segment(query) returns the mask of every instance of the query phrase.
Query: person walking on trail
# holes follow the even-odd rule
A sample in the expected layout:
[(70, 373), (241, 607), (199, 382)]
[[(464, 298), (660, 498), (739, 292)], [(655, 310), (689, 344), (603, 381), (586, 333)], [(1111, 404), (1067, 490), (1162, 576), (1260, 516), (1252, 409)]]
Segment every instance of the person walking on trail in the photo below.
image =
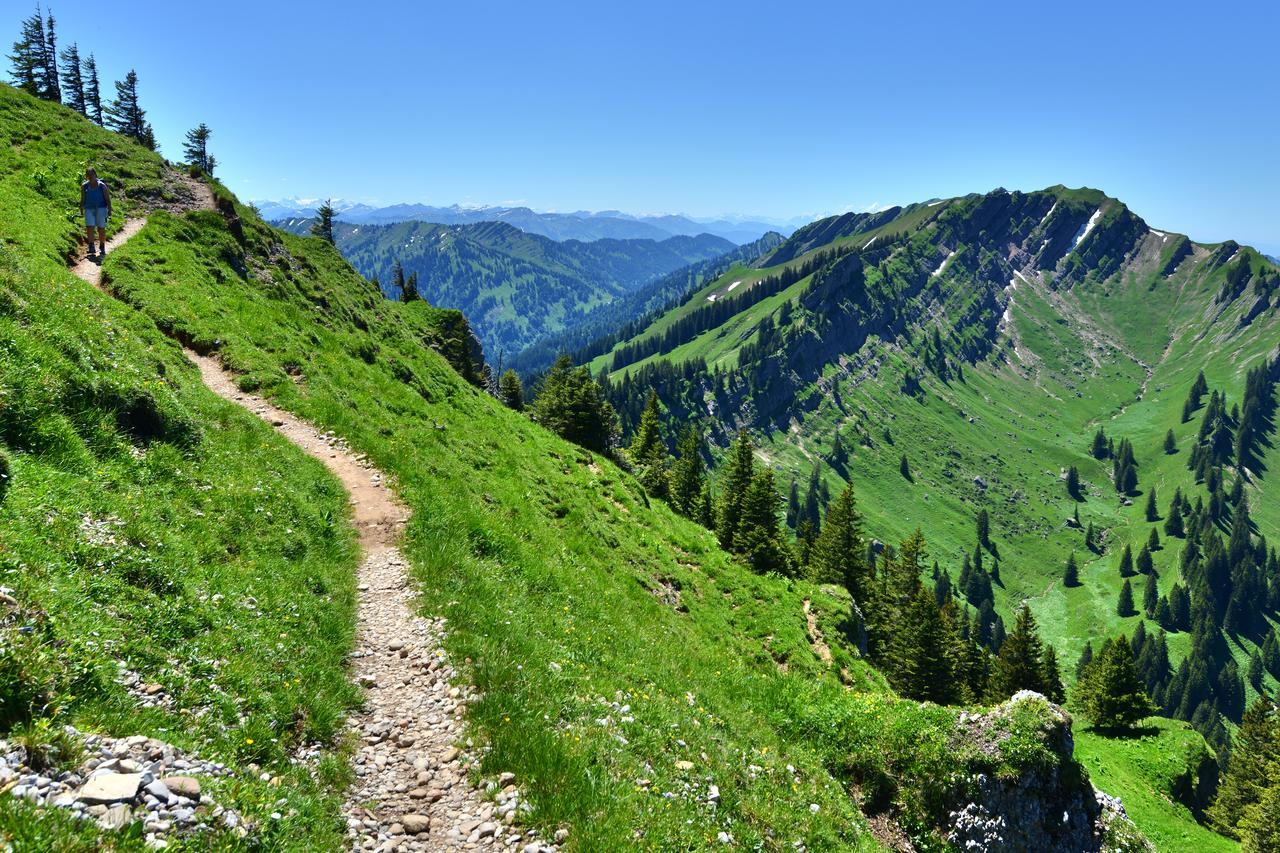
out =
[(108, 186), (98, 178), (96, 171), (91, 167), (86, 170), (86, 178), (81, 187), (80, 208), (85, 219), (86, 236), (89, 246), (88, 255), (95, 256), (94, 232), (96, 227), (98, 242), (101, 249), (101, 255), (106, 256), (106, 226), (112, 210), (112, 202)]

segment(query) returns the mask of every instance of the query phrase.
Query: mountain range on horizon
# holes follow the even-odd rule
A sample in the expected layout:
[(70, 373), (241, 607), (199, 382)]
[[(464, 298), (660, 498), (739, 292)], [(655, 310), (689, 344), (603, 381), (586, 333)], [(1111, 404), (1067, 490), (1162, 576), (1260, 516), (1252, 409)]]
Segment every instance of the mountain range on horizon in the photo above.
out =
[[(525, 206), (465, 205), (434, 206), (418, 203), (402, 203), (380, 206), (340, 199), (331, 199), (337, 220), (354, 224), (388, 224), (411, 221), (450, 225), (503, 221), (524, 231), (557, 240), (638, 239), (662, 240), (675, 236), (693, 236), (711, 234), (739, 245), (751, 242), (772, 231), (788, 234), (810, 220), (804, 217), (781, 219), (728, 215), (717, 217), (694, 217), (677, 214), (635, 215), (616, 210), (562, 212), (539, 212)], [(278, 200), (260, 200), (252, 202), (267, 222), (314, 217), (324, 199), (292, 197)]]

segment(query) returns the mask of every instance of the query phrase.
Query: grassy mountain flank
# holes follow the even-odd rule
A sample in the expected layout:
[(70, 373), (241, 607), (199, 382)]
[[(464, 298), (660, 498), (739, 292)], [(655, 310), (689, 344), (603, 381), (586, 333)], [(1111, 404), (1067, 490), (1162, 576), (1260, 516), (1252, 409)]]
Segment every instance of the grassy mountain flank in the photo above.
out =
[[(390, 297), (400, 298), (393, 284), (395, 264), (400, 262), (405, 276), (416, 275), (418, 293), (433, 304), (462, 310), (473, 324), (487, 351), (512, 356), (544, 335), (575, 328), (592, 309), (611, 304), (674, 270), (723, 255), (735, 249), (734, 244), (709, 234), (670, 237), (659, 241), (644, 239), (609, 239), (558, 242), (499, 221), (447, 226), (413, 221), (382, 225), (359, 225), (340, 222), (335, 227), (336, 242), (344, 257), (365, 276), (379, 280)], [(282, 223), (286, 230), (306, 235), (313, 220), (303, 219)]]
[[(744, 426), (759, 433), (764, 458), (803, 482), (816, 463), (834, 495), (845, 478), (856, 484), (871, 535), (893, 543), (919, 525), (954, 583), (975, 550), (975, 515), (988, 511), (995, 545), (986, 558), (997, 610), (1007, 621), (1017, 605), (1027, 602), (1063, 661), (1075, 662), (1087, 641), (1159, 627), (1141, 611), (1145, 577), (1135, 577), (1136, 613), (1119, 615), (1121, 555), (1127, 543), (1136, 555), (1154, 531), (1161, 542), (1151, 555), (1161, 595), (1180, 582), (1191, 586), (1182, 540), (1163, 527), (1176, 489), (1191, 501), (1213, 502), (1213, 489), (1188, 467), (1205, 412), (1203, 402), (1184, 419), (1181, 410), (1201, 369), (1210, 388), (1226, 395), (1226, 409), (1242, 404), (1247, 374), (1275, 360), (1280, 339), (1280, 272), (1254, 250), (1231, 243), (1206, 245), (1150, 228), (1123, 204), (1096, 191), (1055, 188), (1033, 194), (998, 192), (888, 210), (881, 218), (846, 216), (802, 229), (758, 270), (731, 270), (638, 334), (591, 362), (592, 369), (610, 371), (613, 399), (631, 425), (651, 384), (677, 420), (701, 416), (721, 441)], [(1250, 459), (1222, 467), (1225, 492), (1239, 482), (1263, 564), (1280, 531), (1280, 507), (1272, 474), (1279, 459), (1272, 429), (1255, 446)], [(1114, 443), (1131, 442), (1137, 462), (1138, 486), (1124, 495), (1113, 481), (1114, 460), (1091, 455), (1092, 440), (1100, 427)], [(1271, 613), (1260, 627), (1226, 632), (1218, 652), (1244, 673), (1276, 620)], [(1184, 628), (1167, 635), (1173, 669), (1192, 649), (1192, 632)], [(1080, 566), (1080, 586), (1063, 584), (1064, 566), (1073, 553)], [(1074, 467), (1084, 485), (1078, 500), (1069, 495), (1064, 480)], [(1214, 528), (1225, 541), (1232, 521), (1225, 513)], [(1258, 691), (1236, 675), (1246, 704)], [(1275, 673), (1263, 673), (1259, 686), (1274, 693)], [(1147, 520), (1146, 501), (1157, 494), (1155, 520)]]
[[(696, 849), (724, 841), (760, 849), (877, 849), (894, 825), (926, 849), (939, 849), (953, 812), (971, 803), (997, 803), (1026, 832), (1042, 829), (1034, 815), (1052, 814), (1041, 840), (1069, 849), (1091, 833), (1095, 810), (1084, 770), (1072, 757), (1068, 719), (1034, 698), (977, 714), (900, 699), (858, 655), (851, 639), (851, 602), (841, 589), (750, 573), (721, 550), (710, 533), (647, 498), (633, 477), (500, 405), (461, 375), (471, 370), (457, 313), (386, 300), (326, 243), (273, 230), (217, 186), (220, 212), (152, 213), (145, 228), (104, 263), (105, 282), (121, 305), (69, 277), (62, 266), (78, 228), (65, 203), (83, 161), (93, 161), (136, 211), (168, 175), (160, 160), (58, 108), (0, 86), (0, 121), (17, 144), (2, 157), (0, 228), (6, 267), (0, 321), (8, 325), (0, 368), (4, 422), (29, 426), (0, 436), (14, 473), (0, 505), (5, 567), (20, 611), (42, 627), (29, 635), (2, 621), (5, 708), (54, 653), (70, 671), (25, 705), (32, 720), (167, 737), (229, 760), (239, 774), (216, 792), (258, 819), (266, 848), (334, 849), (340, 846), (336, 799), (345, 768), (332, 756), (314, 777), (286, 757), (294, 743), (315, 740), (337, 751), (339, 713), (355, 699), (342, 677), (342, 656), (350, 643), (352, 540), (336, 485), (319, 466), (199, 388), (193, 370), (161, 332), (218, 355), (251, 388), (342, 437), (388, 472), (413, 514), (406, 542), (426, 611), (449, 617), (448, 650), (484, 696), (468, 710), (472, 738), (486, 748), (482, 771), (514, 771), (535, 808), (529, 819), (543, 828), (568, 827), (570, 849)], [(98, 845), (89, 828), (35, 815), (11, 798), (0, 798), (0, 833), (63, 848)], [(142, 713), (108, 677), (118, 658), (160, 683), (178, 700), (175, 711)], [(84, 541), (115, 516), (125, 522), (113, 539)], [(258, 769), (282, 777), (280, 788), (256, 780)], [(37, 188), (36, 171), (61, 177)]]
[[(194, 368), (150, 320), (72, 277), (64, 265), (79, 229), (72, 208), (83, 163), (89, 158), (118, 182), (117, 210), (132, 214), (177, 200), (178, 187), (160, 159), (64, 111), (0, 86), (0, 126), (13, 144), (0, 151), (0, 455), (6, 473), (0, 491), (0, 692), (0, 736), (56, 745), (59, 725), (73, 723), (82, 729), (153, 736), (238, 768), (236, 777), (206, 783), (206, 791), (252, 820), (267, 847), (334, 848), (341, 843), (336, 794), (348, 770), (333, 750), (346, 712), (359, 698), (345, 677), (345, 656), (352, 642), (354, 539), (346, 519), (346, 495), (323, 469), (254, 418), (206, 393)], [(0, 801), (0, 836), (20, 849), (95, 849), (94, 830), (68, 819), (62, 809), (38, 813), (7, 794)], [(295, 748), (314, 742), (331, 746), (314, 770), (288, 762)], [(120, 849), (142, 849), (140, 826), (116, 841)], [(247, 771), (250, 764), (269, 768), (278, 788)], [(217, 831), (208, 844), (239, 844), (229, 832)], [(144, 709), (142, 684), (159, 690), (144, 696), (164, 703)]]

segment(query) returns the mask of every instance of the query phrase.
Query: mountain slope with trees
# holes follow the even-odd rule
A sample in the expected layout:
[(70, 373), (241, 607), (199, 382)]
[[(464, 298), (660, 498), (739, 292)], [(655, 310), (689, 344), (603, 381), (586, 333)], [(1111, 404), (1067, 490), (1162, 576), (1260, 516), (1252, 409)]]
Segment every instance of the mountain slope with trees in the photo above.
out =
[[(363, 274), (378, 281), (390, 298), (404, 298), (405, 288), (436, 305), (462, 310), (472, 322), (488, 353), (510, 358), (543, 336), (575, 328), (592, 309), (612, 304), (672, 271), (733, 252), (735, 245), (712, 235), (670, 237), (659, 241), (639, 239), (558, 242), (496, 221), (453, 226), (409, 221), (387, 225), (355, 225), (338, 220), (332, 225), (337, 248)], [(278, 222), (283, 229), (302, 234), (310, 232), (312, 219)]]
[[(7, 529), (5, 559), (23, 621), (2, 621), (5, 708), (24, 696), (33, 673), (55, 658), (67, 671), (24, 702), (26, 723), (50, 732), (67, 721), (115, 734), (165, 734), (227, 762), (234, 776), (214, 792), (253, 816), (251, 844), (337, 849), (343, 827), (333, 803), (347, 776), (338, 733), (355, 693), (343, 677), (353, 595), (351, 533), (332, 478), (273, 438), (267, 428), (209, 398), (166, 335), (219, 358), (250, 389), (336, 434), (385, 470), (413, 514), (405, 542), (424, 613), (449, 617), (448, 651), (482, 697), (467, 707), (468, 734), (484, 752), (480, 773), (515, 772), (535, 827), (567, 830), (569, 848), (749, 846), (878, 849), (892, 826), (924, 847), (966, 843), (1007, 820), (1010, 845), (1033, 837), (1046, 849), (1132, 849), (1132, 827), (1099, 804), (1072, 753), (1068, 718), (1040, 697), (1000, 695), (1031, 680), (1048, 690), (1054, 669), (1029, 617), (1014, 628), (990, 709), (922, 704), (893, 690), (917, 691), (944, 654), (922, 630), (899, 644), (883, 630), (899, 616), (921, 626), (952, 613), (918, 577), (930, 558), (920, 535), (871, 564), (858, 556), (857, 503), (851, 500), (818, 549), (838, 583), (751, 571), (754, 560), (792, 564), (780, 538), (781, 506), (746, 437), (736, 475), (750, 485), (740, 506), (717, 499), (717, 516), (732, 544), (652, 496), (611, 447), (599, 454), (570, 443), (482, 390), (474, 365), (456, 357), (457, 313), (387, 300), (324, 240), (275, 231), (215, 183), (217, 210), (166, 213), (144, 202), (173, 175), (157, 155), (58, 106), (0, 86), (0, 123), (19, 144), (2, 155), (0, 222), (6, 268), (0, 317), (13, 328), (1, 356), (7, 431), (0, 522)], [(66, 274), (78, 227), (63, 211), (85, 158), (115, 178), (122, 213), (149, 212), (146, 226), (104, 261), (104, 283), (118, 303)], [(19, 798), (0, 797), (0, 832), (54, 847), (143, 846), (140, 836), (42, 814)], [(531, 408), (561, 429), (609, 430), (609, 408), (585, 372), (567, 366)], [(120, 658), (176, 697), (176, 706), (145, 713), (111, 677)], [(976, 663), (991, 660), (955, 623), (947, 644)], [(686, 458), (672, 496), (692, 495), (704, 472)], [(657, 466), (662, 429), (653, 416), (649, 435), (632, 448)], [(302, 741), (328, 755), (314, 775), (289, 750)], [(50, 510), (77, 530), (65, 536), (47, 521)], [(866, 613), (845, 589), (865, 585)]]

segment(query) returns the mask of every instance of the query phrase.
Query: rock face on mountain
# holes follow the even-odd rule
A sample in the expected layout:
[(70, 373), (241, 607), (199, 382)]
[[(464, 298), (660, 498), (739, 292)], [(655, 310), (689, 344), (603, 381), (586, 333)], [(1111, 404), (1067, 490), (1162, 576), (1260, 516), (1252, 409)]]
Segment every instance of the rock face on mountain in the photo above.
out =
[(1096, 791), (1071, 758), (1074, 749), (1070, 715), (1035, 692), (1024, 691), (987, 713), (961, 715), (962, 749), (975, 745), (988, 756), (997, 757), (1013, 733), (1036, 732), (1049, 760), (1029, 763), (1019, 775), (979, 774), (958, 787), (959, 796), (948, 816), (948, 841), (959, 849), (992, 853), (1034, 850), (1049, 853), (1079, 853), (1086, 851), (1151, 849), (1139, 837), (1118, 800)]

